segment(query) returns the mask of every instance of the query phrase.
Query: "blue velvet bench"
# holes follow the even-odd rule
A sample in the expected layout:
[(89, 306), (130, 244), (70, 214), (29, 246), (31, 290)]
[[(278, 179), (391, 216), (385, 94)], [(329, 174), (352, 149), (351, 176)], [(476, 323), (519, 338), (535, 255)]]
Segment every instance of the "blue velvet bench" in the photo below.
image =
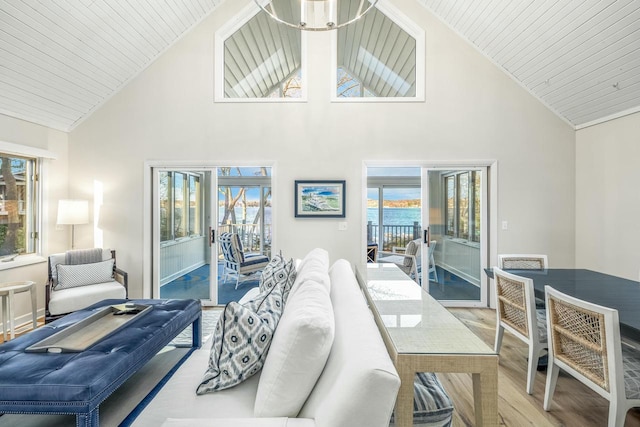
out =
[[(200, 302), (196, 300), (112, 300), (100, 301), (84, 310), (75, 312), (16, 339), (0, 345), (0, 413), (43, 414), (76, 414), (76, 426), (95, 427), (99, 425), (99, 405), (132, 375), (189, 325), (193, 325), (193, 348), (201, 347), (201, 311)], [(33, 353), (23, 351), (29, 346), (87, 317), (103, 306), (124, 303), (153, 304), (153, 309), (147, 314), (129, 322), (121, 329), (99, 341), (85, 351), (73, 353)]]

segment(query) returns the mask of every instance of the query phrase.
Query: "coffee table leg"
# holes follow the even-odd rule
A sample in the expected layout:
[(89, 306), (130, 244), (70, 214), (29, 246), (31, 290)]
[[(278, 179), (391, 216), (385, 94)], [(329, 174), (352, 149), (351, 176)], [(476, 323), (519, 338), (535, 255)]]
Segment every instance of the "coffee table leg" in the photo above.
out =
[(95, 409), (88, 413), (77, 414), (76, 419), (76, 427), (99, 427), (99, 412), (97, 407)]
[(202, 343), (202, 317), (201, 315), (193, 322), (192, 327), (192, 346), (196, 348), (200, 348)]

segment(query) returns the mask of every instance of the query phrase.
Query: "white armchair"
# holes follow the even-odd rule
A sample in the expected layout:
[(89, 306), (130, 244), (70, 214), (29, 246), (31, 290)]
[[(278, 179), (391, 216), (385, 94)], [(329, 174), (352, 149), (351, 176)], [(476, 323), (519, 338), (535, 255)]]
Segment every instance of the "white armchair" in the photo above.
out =
[(115, 250), (97, 248), (98, 249), (68, 251), (64, 253), (51, 254), (48, 258), (48, 279), (45, 292), (45, 324), (67, 314), (87, 307), (104, 299), (127, 299), (128, 274), (122, 270), (116, 267), (116, 259)]

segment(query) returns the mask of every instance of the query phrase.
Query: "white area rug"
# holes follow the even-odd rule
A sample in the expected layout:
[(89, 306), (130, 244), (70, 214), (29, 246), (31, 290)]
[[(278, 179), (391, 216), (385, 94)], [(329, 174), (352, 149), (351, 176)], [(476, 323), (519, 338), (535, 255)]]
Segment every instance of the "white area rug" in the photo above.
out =
[[(202, 309), (202, 343), (205, 343), (213, 333), (217, 324), (219, 317), (222, 312), (221, 308), (212, 309), (208, 308)], [(174, 339), (170, 344), (177, 347), (190, 347), (192, 343), (192, 337), (191, 326), (189, 326)]]

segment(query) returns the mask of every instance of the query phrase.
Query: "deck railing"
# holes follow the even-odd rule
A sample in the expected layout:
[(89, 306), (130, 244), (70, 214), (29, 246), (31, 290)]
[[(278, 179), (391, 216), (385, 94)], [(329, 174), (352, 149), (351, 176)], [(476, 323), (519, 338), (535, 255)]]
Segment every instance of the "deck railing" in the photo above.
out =
[(368, 221), (367, 226), (367, 241), (378, 244), (380, 250), (391, 251), (394, 246), (399, 247), (405, 247), (409, 241), (420, 238), (421, 227), (418, 221), (410, 225), (383, 225), (383, 240), (382, 245), (380, 245), (379, 238), (379, 225)]
[(264, 240), (262, 237), (262, 229), (261, 224), (245, 223), (227, 223), (227, 224), (218, 224), (218, 235), (219, 235), (225, 232), (234, 232), (238, 234), (241, 240), (245, 252), (254, 252), (263, 254), (270, 257), (271, 249), (271, 226), (269, 223), (265, 228)]

